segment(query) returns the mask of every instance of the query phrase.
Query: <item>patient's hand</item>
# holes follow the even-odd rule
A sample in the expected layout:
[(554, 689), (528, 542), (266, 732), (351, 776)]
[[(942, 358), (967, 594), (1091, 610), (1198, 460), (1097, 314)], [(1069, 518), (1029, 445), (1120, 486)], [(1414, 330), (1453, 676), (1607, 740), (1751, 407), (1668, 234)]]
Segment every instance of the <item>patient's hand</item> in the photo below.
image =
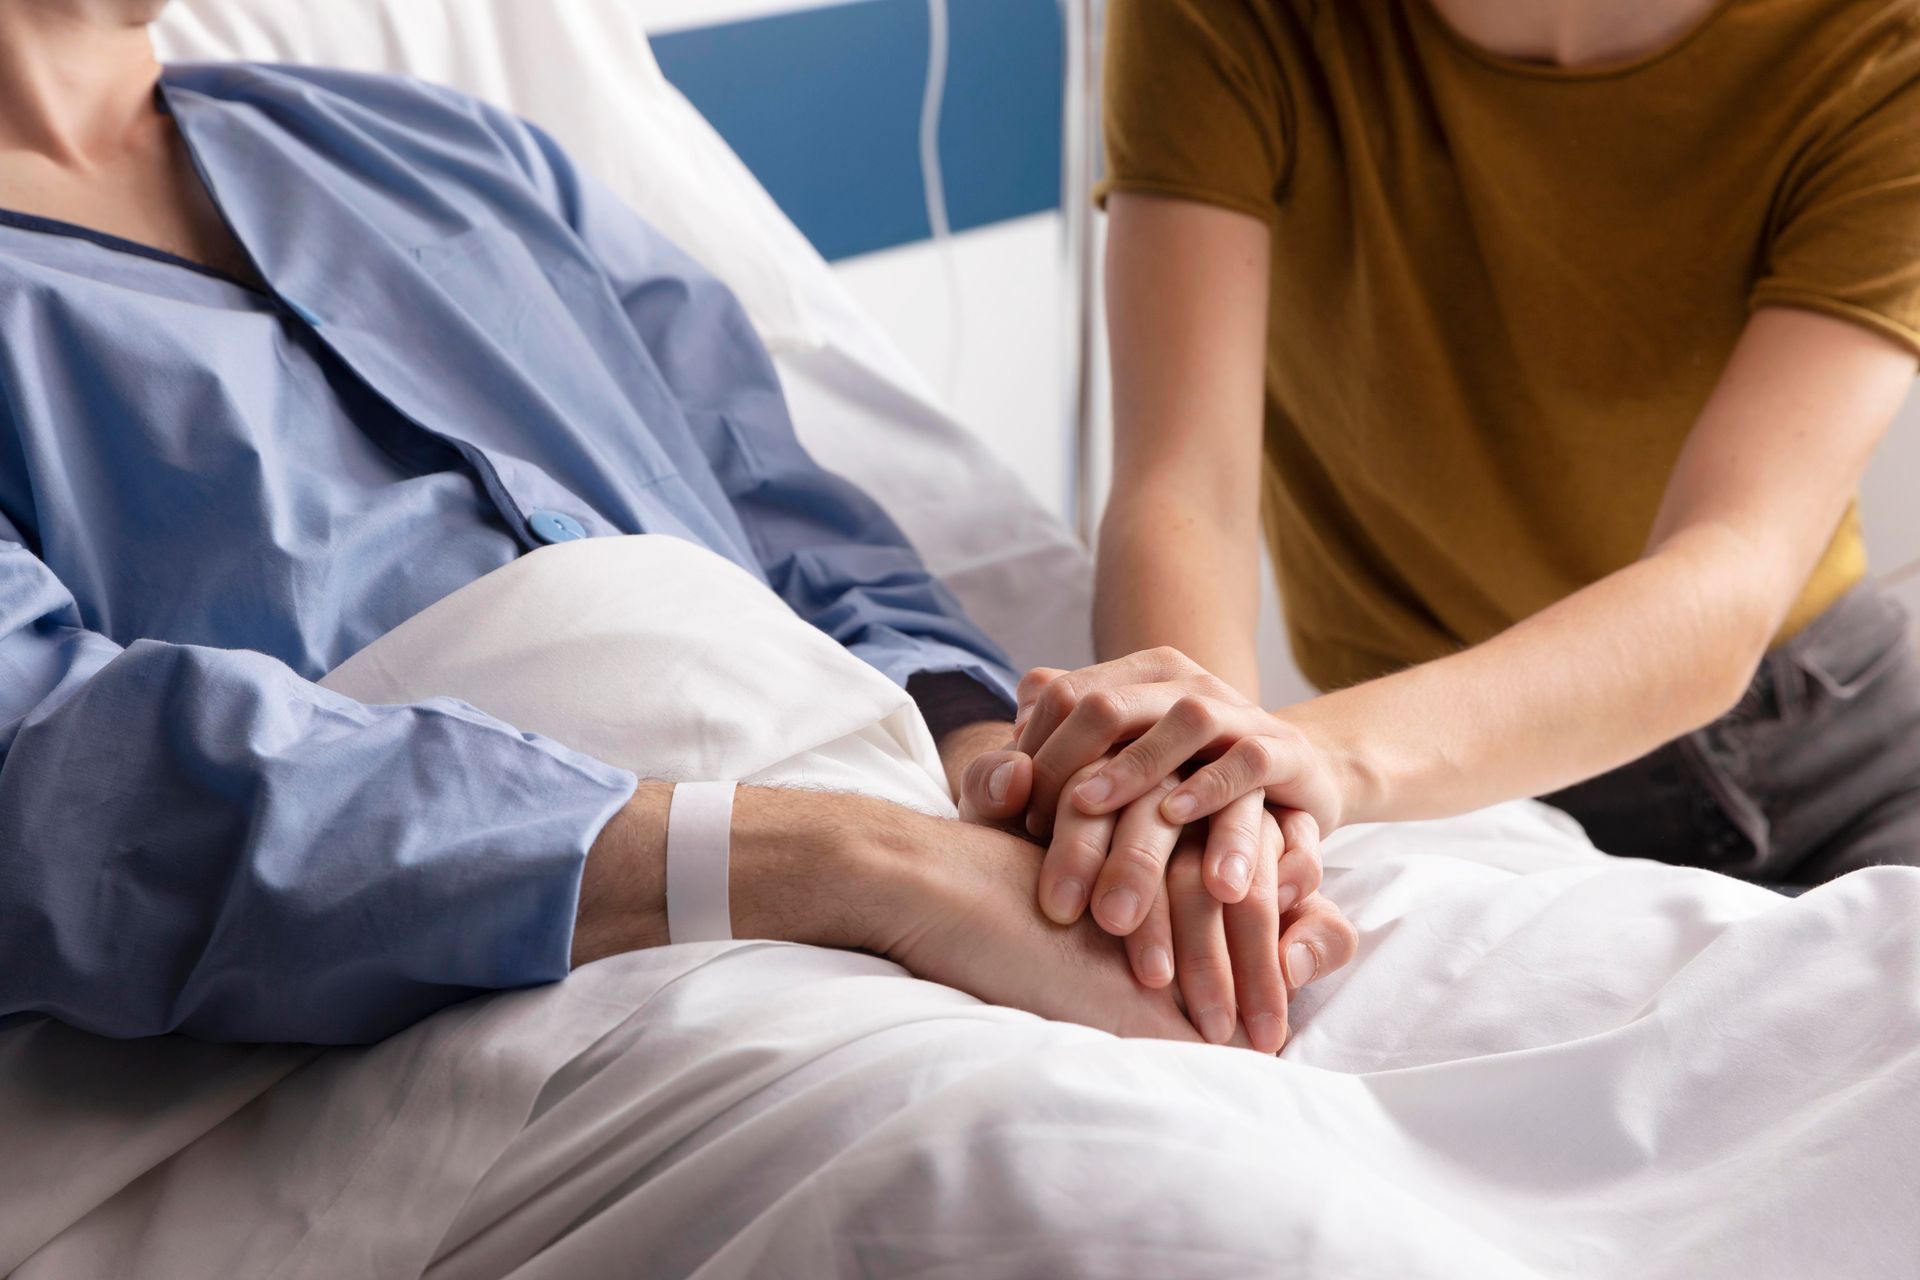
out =
[[(1005, 794), (973, 796), (989, 762), (1030, 794), (1024, 829), (1051, 842), (1038, 885), (1041, 908), (1057, 923), (1075, 923), (1088, 909), (1106, 931), (1126, 938), (1135, 973), (1143, 984), (1162, 988), (1176, 977), (1199, 1030), (1216, 1041), (1231, 1030), (1236, 1014), (1261, 1049), (1278, 1048), (1284, 1037), (1287, 993), (1347, 963), (1358, 944), (1354, 928), (1319, 894), (1321, 813), (1337, 823), (1338, 805), (1326, 773), (1306, 753), (1282, 751), (1279, 736), (1293, 732), (1187, 659), (1170, 651), (1154, 651), (1083, 672), (1036, 670), (1021, 681), (1014, 738), (965, 778), (963, 813), (999, 806), (994, 816), (1009, 821)], [(1205, 831), (1204, 848), (1174, 853), (1182, 829)], [(1184, 771), (1209, 753), (1221, 757), (1189, 779)], [(1174, 813), (1175, 796), (1195, 801), (1189, 814)]]
[[(1044, 851), (1024, 838), (993, 828), (902, 813), (887, 856), (894, 868), (880, 878), (905, 877), (889, 895), (894, 904), (868, 945), (921, 977), (958, 988), (988, 1002), (1019, 1008), (1050, 1018), (1081, 1023), (1124, 1036), (1200, 1040), (1171, 985), (1145, 986), (1134, 977), (1124, 944), (1085, 919), (1073, 925), (1054, 924), (1034, 911), (1030, 890)], [(1235, 1032), (1230, 1043), (1249, 1045), (1246, 1035)]]
[[(1223, 1042), (1239, 1021), (1257, 1049), (1276, 1052), (1285, 1042), (1289, 993), (1348, 962), (1357, 942), (1352, 927), (1318, 891), (1321, 873), (1316, 829), (1305, 813), (1269, 814), (1259, 797), (1201, 823), (1172, 824), (1161, 813), (1161, 800), (1179, 779), (1170, 778), (1115, 813), (1089, 816), (1063, 800), (1059, 807), (1038, 887), (1042, 907), (1056, 922), (1073, 923), (1086, 911), (1106, 932), (1124, 938), (1138, 978), (1156, 988), (1176, 979), (1196, 1026), (1209, 1041)], [(1210, 883), (1206, 868), (1223, 845), (1245, 863), (1228, 892)]]
[[(933, 817), (871, 798), (837, 793), (741, 787), (734, 803), (729, 883), (734, 935), (871, 951), (889, 956), (920, 977), (956, 987), (987, 1001), (1132, 1036), (1198, 1040), (1172, 990), (1144, 987), (1133, 977), (1123, 944), (1087, 920), (1071, 926), (1052, 923), (1035, 911), (1030, 893), (1043, 851), (1025, 839), (991, 827)], [(574, 941), (573, 963), (666, 943), (664, 827), (672, 788), (662, 783), (642, 783), (627, 806), (604, 829), (586, 861)]]
[[(1157, 990), (1176, 984), (1196, 1029), (1210, 1042), (1226, 1042), (1238, 1024), (1261, 1051), (1276, 1052), (1286, 1041), (1289, 992), (1346, 963), (1355, 948), (1354, 930), (1318, 891), (1320, 876), (1316, 830), (1309, 815), (1293, 812), (1274, 817), (1256, 792), (1209, 820), (1185, 828), (1162, 817), (1159, 804), (1177, 780), (1172, 778), (1114, 813), (1094, 816), (1062, 802), (1037, 880), (1038, 904), (1056, 924), (1073, 925), (1090, 913), (1103, 930), (1123, 939), (1133, 970), (1141, 985)], [(962, 815), (977, 815), (997, 798), (978, 794), (985, 774), (969, 771), (962, 786)], [(1235, 872), (1217, 874), (1224, 859), (1241, 860)]]
[[(1282, 970), (1281, 932), (1284, 924), (1309, 925), (1325, 904), (1313, 898), (1320, 877), (1310, 817), (1289, 814), (1290, 842), (1256, 793), (1191, 830), (1208, 845), (1206, 860), (1194, 848), (1174, 855), (1183, 830), (1158, 813), (1165, 786), (1111, 814), (1093, 817), (1064, 806), (1037, 878), (1038, 903), (1055, 924), (1075, 925), (1093, 902), (1095, 919), (1109, 934), (1124, 938), (1135, 977), (1148, 989), (1166, 989), (1176, 981), (1194, 1027), (1210, 1042), (1226, 1043), (1242, 1025), (1256, 1049), (1277, 1053), (1286, 1039), (1288, 982), (1303, 986), (1318, 971), (1326, 946), (1312, 942), (1313, 927), (1294, 929), (1291, 975)], [(1033, 776), (1033, 761), (1018, 749), (1007, 723), (981, 722), (946, 732), (939, 741), (963, 820), (1023, 833)], [(1211, 894), (1199, 874), (1204, 864), (1218, 871)], [(1281, 919), (1298, 904), (1311, 904), (1299, 922)], [(1336, 947), (1334, 965), (1344, 961)]]
[(1174, 823), (1210, 822), (1205, 872), (1206, 885), (1223, 903), (1237, 902), (1246, 881), (1242, 856), (1254, 812), (1277, 813), (1287, 854), (1302, 851), (1280, 878), (1304, 898), (1318, 883), (1318, 840), (1338, 827), (1347, 811), (1357, 771), (1340, 765), (1300, 726), (1262, 708), (1176, 650), (1163, 647), (1072, 672), (1043, 668), (1032, 670), (1019, 682), (1015, 732), (1017, 749), (1031, 757), (1031, 796), (1025, 826), (1041, 839), (1070, 814), (1090, 819), (1124, 812), (1143, 799), (1155, 801), (1164, 820)]

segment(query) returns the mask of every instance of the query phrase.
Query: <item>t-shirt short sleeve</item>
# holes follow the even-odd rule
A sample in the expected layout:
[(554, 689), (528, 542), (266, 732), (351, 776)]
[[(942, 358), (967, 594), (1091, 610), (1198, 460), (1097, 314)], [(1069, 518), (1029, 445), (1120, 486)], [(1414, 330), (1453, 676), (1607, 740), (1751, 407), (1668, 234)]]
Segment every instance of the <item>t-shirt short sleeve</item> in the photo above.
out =
[(1106, 175), (1095, 191), (1101, 204), (1114, 191), (1144, 192), (1210, 203), (1272, 221), (1287, 174), (1290, 117), (1279, 39), (1286, 17), (1275, 0), (1111, 0), (1108, 8), (1105, 83)]
[(1789, 176), (1750, 304), (1799, 306), (1854, 320), (1920, 353), (1920, 51), (1909, 47), (1893, 62), (1886, 61), (1856, 82), (1853, 102), (1866, 98), (1872, 105), (1853, 109)]

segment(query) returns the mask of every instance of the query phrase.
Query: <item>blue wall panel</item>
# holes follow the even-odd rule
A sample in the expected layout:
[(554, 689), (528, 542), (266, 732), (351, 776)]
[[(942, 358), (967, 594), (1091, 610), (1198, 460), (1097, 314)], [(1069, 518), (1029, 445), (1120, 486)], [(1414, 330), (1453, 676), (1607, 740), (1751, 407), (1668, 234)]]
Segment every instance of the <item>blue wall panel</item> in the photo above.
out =
[[(817, 8), (656, 36), (653, 49), (665, 73), (710, 120), (825, 257), (838, 258), (924, 239), (930, 234), (919, 171), (918, 130), (927, 56), (928, 22), (925, 0), (853, 0)], [(950, 0), (951, 52), (940, 145), (951, 220), (958, 231), (1056, 207), (1059, 199), (1063, 31), (1057, 0)]]

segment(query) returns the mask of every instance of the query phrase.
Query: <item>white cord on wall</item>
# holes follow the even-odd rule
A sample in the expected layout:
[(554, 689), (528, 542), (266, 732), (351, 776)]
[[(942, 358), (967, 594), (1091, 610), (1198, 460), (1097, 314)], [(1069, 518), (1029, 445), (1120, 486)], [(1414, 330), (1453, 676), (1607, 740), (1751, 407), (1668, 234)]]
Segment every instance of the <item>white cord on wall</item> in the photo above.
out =
[(950, 57), (950, 36), (947, 0), (927, 0), (930, 39), (919, 131), (919, 151), (926, 211), (933, 239), (940, 255), (948, 299), (948, 341), (942, 390), (950, 406), (956, 395), (964, 333), (964, 302), (953, 241), (939, 145), (939, 138)]

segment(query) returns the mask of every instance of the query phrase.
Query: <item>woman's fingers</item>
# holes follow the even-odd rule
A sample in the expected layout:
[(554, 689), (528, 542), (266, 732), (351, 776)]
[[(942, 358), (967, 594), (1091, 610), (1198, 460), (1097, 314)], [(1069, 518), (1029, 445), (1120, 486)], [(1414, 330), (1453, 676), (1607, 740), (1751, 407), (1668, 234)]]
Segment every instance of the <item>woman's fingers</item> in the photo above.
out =
[[(1036, 724), (1031, 720), (1015, 744), (1034, 742), (1033, 787), (1027, 823), (1030, 834), (1044, 836), (1048, 820), (1067, 796), (1085, 780), (1075, 777), (1090, 765), (1104, 759), (1115, 745), (1150, 728), (1181, 695), (1172, 686), (1150, 685), (1097, 691), (1078, 700), (1073, 710), (1043, 738), (1036, 737)], [(1107, 805), (1101, 811), (1112, 812), (1123, 806)]]
[(1246, 897), (1259, 872), (1264, 872), (1265, 882), (1270, 888), (1278, 882), (1278, 863), (1282, 846), (1278, 827), (1267, 813), (1263, 794), (1253, 790), (1225, 807), (1209, 821), (1203, 869), (1210, 892), (1224, 904), (1238, 903)]
[(1355, 928), (1329, 900), (1315, 893), (1291, 913), (1279, 940), (1282, 963), (1289, 988), (1296, 991), (1310, 982), (1342, 967), (1352, 959), (1357, 949), (1358, 936)]
[(1033, 755), (1088, 694), (1120, 689), (1137, 684), (1180, 682), (1192, 691), (1233, 701), (1240, 695), (1176, 649), (1164, 647), (1136, 652), (1111, 661), (1070, 672), (1044, 668), (1032, 671), (1018, 684), (1016, 720), (1021, 724), (1022, 749)]
[[(1131, 803), (1178, 770), (1195, 754), (1212, 752), (1245, 735), (1269, 731), (1275, 724), (1262, 710), (1192, 693), (1180, 683), (1139, 684), (1088, 694), (1046, 740), (1035, 747), (1032, 816), (1052, 814), (1069, 778), (1125, 741), (1132, 740), (1110, 763), (1072, 789), (1075, 803), (1086, 812), (1111, 812)], [(1031, 724), (1020, 742), (1035, 740)]]
[(1144, 922), (1126, 938), (1126, 946), (1134, 974), (1144, 986), (1156, 989), (1165, 988), (1172, 982), (1175, 972), (1169, 899), (1163, 883), (1157, 890)]
[[(1149, 907), (1162, 891), (1168, 861), (1181, 838), (1181, 827), (1160, 817), (1157, 792), (1119, 813), (1105, 863), (1092, 889), (1092, 909), (1096, 920), (1104, 930), (1119, 937), (1130, 934), (1145, 920)], [(1072, 822), (1081, 817), (1068, 800), (1061, 801), (1060, 820)]]
[(1257, 862), (1258, 869), (1245, 896), (1223, 909), (1223, 924), (1233, 975), (1240, 1020), (1254, 1049), (1264, 1053), (1278, 1053), (1287, 1038), (1288, 987), (1281, 971), (1280, 928), (1281, 914), (1276, 901), (1277, 876), (1282, 835), (1278, 824), (1263, 812), (1259, 825), (1264, 854)]
[[(1335, 788), (1324, 758), (1302, 733), (1268, 716), (1262, 728), (1238, 739), (1216, 759), (1202, 766), (1171, 792), (1161, 807), (1169, 821), (1188, 822), (1217, 812), (1249, 791), (1262, 791), (1269, 803), (1312, 813), (1323, 829), (1331, 829), (1337, 809)], [(1040, 783), (1039, 761), (1035, 762), (1035, 787)]]
[(1051, 920), (1061, 925), (1071, 924), (1080, 918), (1089, 903), (1091, 890), (1105, 865), (1117, 822), (1115, 815), (1086, 815), (1066, 804), (1059, 816), (1041, 866), (1037, 890), (1041, 911)]
[(1076, 671), (1050, 673), (1036, 680), (1034, 672), (1023, 680), (1017, 694), (1016, 722), (1019, 727), (1017, 742), (1030, 754), (1067, 719), (1087, 695), (1115, 684), (1107, 670), (1111, 663)]
[(1224, 1044), (1232, 1040), (1238, 1021), (1232, 961), (1227, 945), (1222, 906), (1203, 884), (1199, 843), (1190, 839), (1183, 842), (1168, 869), (1167, 884), (1178, 983), (1190, 1021), (1209, 1043)]
[[(1105, 812), (1133, 801), (1162, 779), (1174, 774), (1196, 756), (1211, 755), (1242, 738), (1273, 731), (1276, 721), (1261, 709), (1184, 692), (1175, 684), (1123, 692), (1133, 696), (1122, 710), (1117, 738), (1138, 735), (1074, 791), (1076, 803), (1086, 812)], [(1042, 754), (1056, 749), (1054, 744), (1072, 741), (1077, 752), (1084, 752), (1086, 744), (1076, 738), (1096, 739), (1107, 726), (1092, 717), (1094, 701), (1091, 697), (1042, 749)], [(1084, 713), (1089, 723), (1086, 729), (1075, 723)], [(1058, 768), (1049, 762), (1047, 777)], [(1043, 767), (1036, 760), (1036, 779)]]

